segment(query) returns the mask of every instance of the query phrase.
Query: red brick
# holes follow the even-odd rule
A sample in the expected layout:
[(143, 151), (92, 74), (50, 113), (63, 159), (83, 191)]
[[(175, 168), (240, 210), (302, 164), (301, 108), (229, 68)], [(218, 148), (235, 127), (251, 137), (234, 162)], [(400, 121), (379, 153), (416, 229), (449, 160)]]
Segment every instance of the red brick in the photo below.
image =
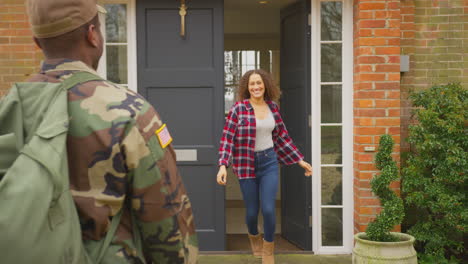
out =
[(371, 89), (373, 88), (372, 83), (365, 83), (359, 82), (361, 83), (355, 83), (355, 91), (358, 90), (366, 90)]
[(398, 118), (379, 118), (377, 119), (376, 120), (376, 126), (399, 126), (400, 124), (400, 119)]
[[(362, 188), (371, 188), (370, 181), (368, 180), (359, 180), (359, 186)], [(357, 166), (354, 167), (357, 168)]]
[(391, 19), (393, 20), (388, 20), (388, 27), (391, 28), (400, 28), (400, 22), (401, 24), (400, 20)]
[(390, 46), (400, 46), (401, 41), (400, 37), (396, 37), (398, 38), (387, 38), (387, 45)]
[(28, 19), (27, 15), (24, 13), (9, 13), (7, 14), (2, 14), (0, 15), (0, 19), (3, 21), (27, 21)]
[(362, 81), (383, 81), (387, 78), (385, 78), (385, 74), (371, 73), (362, 73), (364, 74), (360, 74), (360, 78), (358, 78)]
[(400, 81), (401, 74), (399, 72), (397, 73), (388, 73), (388, 77), (387, 80), (392, 81)]
[(360, 11), (359, 14), (359, 18), (362, 19), (372, 19), (373, 17), (373, 12), (371, 11)]
[(395, 181), (391, 183), (389, 187), (392, 188), (394, 188), (399, 189), (400, 187), (400, 182), (396, 181)]
[(393, 99), (397, 98), (400, 98), (400, 91), (390, 91), (389, 93), (388, 91), (386, 98), (390, 98), (389, 99), (391, 98)]
[(372, 100), (361, 100), (363, 99), (359, 100), (360, 99), (356, 100), (355, 101), (355, 107), (366, 108), (373, 107), (374, 105), (374, 101)]
[(29, 29), (30, 27), (30, 26), (29, 22), (25, 21), (15, 21), (15, 23), (12, 23), (10, 27), (10, 28), (21, 29)]
[(388, 112), (389, 113), (388, 116), (391, 117), (400, 117), (400, 109), (389, 109)]
[(358, 136), (359, 135), (380, 135), (385, 133), (386, 131), (386, 129), (381, 127), (359, 127), (357, 128), (356, 128)]
[(400, 29), (401, 30), (415, 30), (415, 28), (413, 27), (415, 27), (413, 23), (402, 23)]
[(359, 36), (362, 37), (373, 37), (374, 35), (372, 31), (372, 29), (360, 29), (359, 32)]
[(359, 4), (359, 10), (374, 10), (385, 9), (385, 3), (366, 3), (364, 2)]
[(388, 56), (388, 63), (400, 63), (400, 56)]
[(357, 65), (358, 71), (359, 72), (372, 72), (373, 70), (371, 65)]
[(414, 31), (402, 31), (403, 35), (403, 38), (414, 38)]
[(361, 162), (373, 162), (374, 160), (374, 155), (372, 154), (359, 154), (359, 156), (358, 160)]
[(373, 172), (359, 172), (358, 175), (359, 179), (365, 180), (369, 180), (372, 179), (375, 173)]
[(11, 58), (17, 60), (29, 59), (30, 60), (34, 59), (34, 54), (31, 52), (15, 52), (11, 54)]
[(361, 171), (374, 171), (376, 170), (375, 163), (371, 162), (372, 163), (359, 163), (358, 168)]
[(414, 22), (414, 16), (410, 15), (412, 16), (403, 16), (403, 17), (402, 21), (405, 22)]
[(378, 38), (372, 37), (370, 38), (359, 38), (359, 45), (366, 46), (381, 46), (385, 45), (387, 40), (384, 38)]
[(393, 29), (375, 29), (374, 32), (374, 36), (379, 37), (386, 36), (399, 37), (400, 35), (400, 31), (401, 30), (392, 28)]
[(358, 28), (384, 28), (386, 23), (386, 21), (384, 20), (360, 20), (359, 23)]
[[(399, 90), (400, 88), (400, 83), (396, 82), (381, 83), (379, 82), (380, 83), (375, 83), (375, 89), (377, 90), (390, 89)], [(387, 66), (385, 65), (377, 65), (377, 69), (379, 69), (379, 66)], [(400, 66), (396, 66), (398, 67), (398, 71)], [(389, 64), (388, 66), (390, 66)]]
[(400, 54), (400, 47), (378, 47), (376, 48), (375, 49), (375, 54), (378, 55), (391, 55)]
[(399, 11), (388, 11), (388, 13), (387, 18), (392, 19), (401, 19), (401, 12)]
[(362, 118), (355, 118), (355, 126), (373, 126), (373, 122), (374, 122), (372, 118), (364, 118), (360, 117)]
[(26, 13), (26, 9), (25, 6), (21, 5), (16, 5), (18, 6), (10, 6), (9, 9), (9, 13), (17, 13), (24, 14)]
[(400, 100), (392, 100), (386, 99), (388, 100), (376, 100), (375, 103), (375, 107), (380, 108), (398, 107), (400, 107)]
[[(400, 130), (402, 129), (398, 126), (399, 127), (391, 127), (388, 129), (388, 133), (391, 135), (400, 135)], [(397, 151), (397, 147), (396, 145), (394, 151)]]
[(361, 207), (359, 208), (359, 212), (360, 214), (369, 215), (373, 215), (375, 210), (375, 209), (371, 207)]
[(400, 1), (396, 1), (398, 2), (389, 2), (387, 6), (388, 9), (399, 9), (400, 7)]
[(376, 69), (375, 72), (393, 72), (400, 73), (400, 65), (394, 65), (383, 64), (379, 65), (376, 65)]
[(15, 37), (11, 37), (11, 43), (14, 44), (30, 44), (31, 42), (31, 37), (21, 37), (17, 36)]
[(357, 62), (359, 64), (366, 64), (381, 63), (385, 63), (385, 58), (380, 56), (359, 56)]
[(355, 136), (354, 139), (355, 143), (363, 144), (367, 144), (374, 143), (373, 141), (373, 137), (369, 136)]
[(387, 15), (388, 12), (383, 10), (381, 11), (374, 11), (374, 18), (377, 19), (386, 19), (388, 18)]
[(356, 93), (355, 94), (355, 99), (359, 99), (374, 98), (385, 98), (385, 92), (383, 91), (360, 91)]
[(384, 117), (386, 116), (385, 109), (357, 109), (356, 112), (356, 116), (363, 117)]
[(358, 52), (357, 53), (356, 55), (373, 55), (374, 48), (370, 47), (359, 47), (358, 49), (354, 49)]
[(409, 7), (405, 6), (406, 7), (402, 7), (400, 8), (401, 14), (408, 14), (414, 16), (415, 8), (414, 6)]
[(361, 205), (365, 206), (368, 205), (376, 206), (380, 206), (380, 203), (378, 199), (376, 198), (369, 198), (365, 199), (361, 199)]

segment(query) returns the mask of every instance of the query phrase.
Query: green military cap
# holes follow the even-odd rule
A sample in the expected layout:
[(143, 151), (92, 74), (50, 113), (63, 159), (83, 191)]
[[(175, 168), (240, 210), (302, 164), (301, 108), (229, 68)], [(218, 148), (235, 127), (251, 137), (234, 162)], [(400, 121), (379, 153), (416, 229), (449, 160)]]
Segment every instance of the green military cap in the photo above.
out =
[(48, 38), (58, 36), (69, 32), (80, 27), (93, 19), (98, 13), (106, 13), (105, 9), (97, 4), (95, 0), (27, 0), (27, 9), (34, 36), (38, 38)]

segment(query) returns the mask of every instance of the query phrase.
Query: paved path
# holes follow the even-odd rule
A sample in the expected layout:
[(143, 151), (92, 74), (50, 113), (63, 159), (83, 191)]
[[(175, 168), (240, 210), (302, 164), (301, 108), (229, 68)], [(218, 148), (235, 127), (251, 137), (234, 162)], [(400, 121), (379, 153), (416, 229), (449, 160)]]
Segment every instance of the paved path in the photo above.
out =
[[(310, 255), (292, 254), (290, 255), (280, 254), (275, 256), (275, 264), (352, 264), (351, 255), (334, 255), (330, 256), (326, 255)], [(198, 263), (201, 264), (260, 264), (262, 259), (257, 259), (250, 255), (200, 255)]]

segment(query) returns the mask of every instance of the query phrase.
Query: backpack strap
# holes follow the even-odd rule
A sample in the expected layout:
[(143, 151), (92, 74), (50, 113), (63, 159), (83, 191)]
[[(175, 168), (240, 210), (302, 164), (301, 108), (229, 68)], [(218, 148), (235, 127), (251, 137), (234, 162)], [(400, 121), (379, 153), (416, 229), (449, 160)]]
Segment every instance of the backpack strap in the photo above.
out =
[[(112, 218), (110, 227), (101, 245), (97, 249), (92, 252), (89, 252), (90, 256), (95, 262), (97, 264), (101, 262), (107, 251), (115, 235), (121, 219), (123, 212), (123, 208)], [(80, 72), (73, 73), (73, 75), (63, 81), (62, 84), (63, 89), (67, 90), (73, 88), (78, 84), (87, 82), (92, 81), (98, 81), (105, 80), (100, 77), (96, 75), (89, 72), (80, 71)]]
[(75, 73), (74, 73), (68, 78), (63, 81), (62, 84), (63, 89), (67, 90), (71, 88), (72, 88), (78, 84), (83, 83), (90, 81), (96, 81), (103, 80), (102, 78), (95, 74), (88, 72), (80, 71)]
[[(90, 251), (90, 255), (91, 259), (95, 260), (95, 263), (98, 264), (101, 262), (115, 235), (122, 215), (123, 213), (124, 208), (121, 208), (121, 209), (112, 219), (110, 227), (107, 233), (103, 242), (97, 251), (91, 252)], [(96, 254), (100, 254), (98, 255), (96, 257)]]

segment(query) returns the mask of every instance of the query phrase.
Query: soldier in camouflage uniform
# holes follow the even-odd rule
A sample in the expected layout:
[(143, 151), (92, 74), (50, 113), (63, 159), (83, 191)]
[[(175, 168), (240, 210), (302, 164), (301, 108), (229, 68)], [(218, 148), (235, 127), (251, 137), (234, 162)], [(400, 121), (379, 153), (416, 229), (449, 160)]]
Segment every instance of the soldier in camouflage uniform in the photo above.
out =
[[(123, 214), (115, 236), (105, 258), (105, 263), (197, 263), (198, 248), (191, 205), (177, 168), (175, 154), (167, 136), (160, 139), (157, 132), (163, 127), (163, 122), (152, 106), (138, 94), (124, 87), (102, 80), (81, 83), (68, 91), (68, 107), (70, 118), (70, 124), (67, 144), (71, 189), (79, 215), (85, 245), (89, 245), (104, 238), (109, 228), (112, 217), (122, 210)], [(95, 71), (103, 48), (103, 38), (99, 28), (98, 11), (105, 12), (94, 0), (29, 0), (27, 5), (36, 43), (43, 51), (46, 57), (39, 73), (29, 78), (30, 82), (61, 82), (77, 72), (83, 71), (98, 75)], [(138, 251), (141, 246), (144, 253)]]

